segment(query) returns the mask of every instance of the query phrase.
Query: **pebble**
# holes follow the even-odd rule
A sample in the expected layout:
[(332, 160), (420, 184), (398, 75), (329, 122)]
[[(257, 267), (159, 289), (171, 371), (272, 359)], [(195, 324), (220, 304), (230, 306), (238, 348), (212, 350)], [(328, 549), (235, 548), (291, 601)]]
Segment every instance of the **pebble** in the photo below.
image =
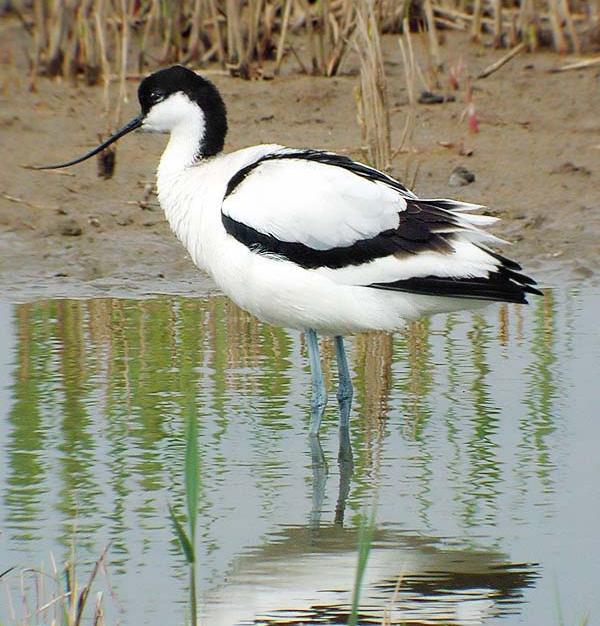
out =
[(449, 179), (448, 184), (452, 187), (456, 187), (465, 186), (475, 181), (475, 175), (470, 171), (466, 168), (462, 166), (457, 166), (452, 172)]
[(573, 174), (577, 173), (586, 176), (591, 176), (591, 171), (587, 168), (583, 166), (578, 166), (569, 161), (568, 161), (555, 168), (549, 173), (554, 174)]
[(419, 97), (418, 102), (421, 104), (439, 104), (447, 102), (451, 102), (455, 101), (455, 96), (451, 95), (444, 95), (431, 92), (427, 91), (422, 91)]
[(64, 236), (80, 236), (83, 232), (81, 227), (79, 223), (74, 218), (70, 218), (61, 222), (60, 227), (60, 234)]

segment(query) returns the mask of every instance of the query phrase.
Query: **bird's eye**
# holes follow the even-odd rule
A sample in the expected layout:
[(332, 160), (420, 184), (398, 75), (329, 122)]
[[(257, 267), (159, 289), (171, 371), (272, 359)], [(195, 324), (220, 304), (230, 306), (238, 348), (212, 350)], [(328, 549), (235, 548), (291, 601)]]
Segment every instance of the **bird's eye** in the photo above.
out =
[(152, 104), (156, 104), (161, 101), (165, 98), (165, 94), (161, 91), (157, 90), (153, 90), (150, 94), (149, 98)]

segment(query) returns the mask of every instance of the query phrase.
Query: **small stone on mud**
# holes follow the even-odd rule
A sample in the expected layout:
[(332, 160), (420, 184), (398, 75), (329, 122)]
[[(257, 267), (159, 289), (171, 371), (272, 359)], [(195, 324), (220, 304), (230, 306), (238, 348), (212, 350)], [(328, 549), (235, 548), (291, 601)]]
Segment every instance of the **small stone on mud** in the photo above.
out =
[(80, 236), (82, 233), (82, 229), (78, 222), (74, 218), (70, 218), (61, 222), (60, 227), (60, 234), (64, 236)]
[(447, 95), (439, 94), (427, 91), (422, 91), (419, 97), (418, 102), (421, 104), (439, 104), (447, 102), (451, 102), (455, 101), (455, 96), (451, 95)]
[(591, 171), (587, 168), (583, 166), (578, 166), (569, 161), (568, 161), (555, 168), (551, 172), (551, 174), (572, 174), (576, 173), (581, 174), (585, 176), (591, 176)]
[(456, 187), (465, 186), (475, 181), (475, 175), (470, 171), (466, 168), (462, 166), (457, 166), (452, 172), (449, 179), (448, 184), (452, 187)]
[(531, 217), (527, 218), (525, 222), (522, 224), (521, 228), (538, 228), (546, 221), (546, 217), (541, 214)]

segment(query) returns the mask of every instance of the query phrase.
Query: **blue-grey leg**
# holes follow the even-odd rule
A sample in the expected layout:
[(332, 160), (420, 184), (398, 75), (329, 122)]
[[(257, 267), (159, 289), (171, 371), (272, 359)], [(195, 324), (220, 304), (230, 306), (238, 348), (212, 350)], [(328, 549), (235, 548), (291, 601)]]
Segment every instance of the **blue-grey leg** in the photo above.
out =
[(342, 336), (335, 336), (336, 357), (338, 366), (338, 386), (337, 395), (340, 411), (340, 428), (348, 428), (353, 394), (353, 388), (346, 355), (343, 338)]
[(306, 333), (312, 381), (311, 411), (310, 434), (313, 436), (317, 436), (327, 401), (327, 395), (322, 371), (318, 341), (316, 332), (311, 328)]
[(312, 464), (313, 481), (312, 504), (310, 516), (310, 528), (316, 530), (319, 528), (322, 514), (328, 470), (324, 454), (318, 437), (310, 437), (311, 458)]
[(335, 524), (343, 527), (346, 504), (350, 489), (353, 472), (353, 458), (348, 426), (340, 426), (340, 442), (338, 455), (339, 477), (338, 498), (336, 503), (335, 516)]

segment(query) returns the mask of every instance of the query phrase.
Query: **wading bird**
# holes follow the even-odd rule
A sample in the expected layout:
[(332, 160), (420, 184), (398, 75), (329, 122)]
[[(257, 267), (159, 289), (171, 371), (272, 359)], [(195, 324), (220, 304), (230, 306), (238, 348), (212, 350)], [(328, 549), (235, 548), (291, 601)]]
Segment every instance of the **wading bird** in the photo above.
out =
[(158, 197), (170, 226), (194, 260), (237, 305), (269, 323), (299, 329), (306, 333), (312, 379), (310, 434), (317, 435), (327, 399), (320, 360), (317, 332), (334, 336), (339, 375), (340, 427), (347, 428), (352, 396), (352, 385), (343, 342), (344, 334), (372, 330), (396, 331), (406, 320), (492, 301), (526, 303), (526, 293), (539, 294), (534, 280), (519, 272), (522, 267), (488, 247), (501, 241), (481, 228), (496, 222), (496, 218), (471, 213), (482, 206), (445, 199), (420, 199), (395, 179), (378, 170), (333, 152), (311, 149), (294, 149), (276, 145), (257, 145), (228, 154), (222, 154), (227, 129), (226, 110), (220, 94), (212, 83), (180, 65), (154, 72), (141, 82), (138, 92), (141, 113), (94, 150), (75, 160), (41, 169), (66, 167), (86, 160), (134, 129), (171, 134), (157, 170)]

